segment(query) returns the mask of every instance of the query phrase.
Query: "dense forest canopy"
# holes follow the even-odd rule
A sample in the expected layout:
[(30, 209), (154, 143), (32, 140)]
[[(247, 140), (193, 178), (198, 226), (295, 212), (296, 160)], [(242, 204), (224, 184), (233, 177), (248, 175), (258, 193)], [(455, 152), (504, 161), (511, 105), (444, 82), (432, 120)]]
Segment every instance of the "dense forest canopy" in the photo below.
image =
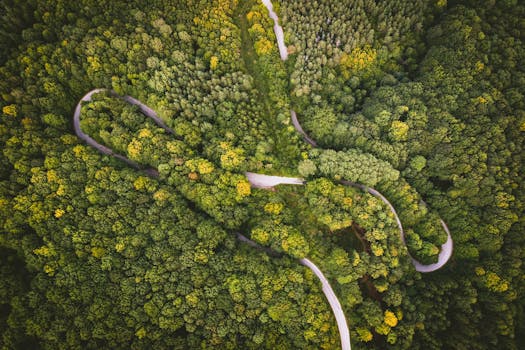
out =
[[(383, 0), (273, 0), (290, 56), (282, 62), (267, 9), (257, 0), (98, 1), (0, 0), (0, 349), (339, 349), (338, 328), (317, 278), (296, 260), (307, 257), (320, 267), (332, 285), (346, 315), (354, 349), (525, 349), (525, 223), (524, 219), (525, 59), (525, 4), (519, 0)], [(139, 170), (84, 143), (74, 133), (72, 113), (81, 97), (94, 88), (107, 88), (82, 104), (80, 123), (84, 133), (145, 169), (155, 169), (158, 176)], [(446, 220), (455, 242), (453, 258), (439, 271), (421, 275), (410, 263), (411, 256), (426, 264), (435, 263), (446, 236), (439, 220)], [(271, 190), (251, 188), (245, 172), (306, 178), (305, 186), (279, 186)], [(406, 245), (401, 241), (397, 222), (385, 202), (367, 192), (341, 183), (342, 179), (377, 188), (393, 203), (406, 232)], [(167, 131), (117, 95), (134, 97), (153, 109), (173, 133)], [(305, 132), (319, 145), (316, 149), (305, 143), (290, 121), (290, 109), (295, 110)], [(236, 240), (237, 231), (279, 254), (268, 254)]]

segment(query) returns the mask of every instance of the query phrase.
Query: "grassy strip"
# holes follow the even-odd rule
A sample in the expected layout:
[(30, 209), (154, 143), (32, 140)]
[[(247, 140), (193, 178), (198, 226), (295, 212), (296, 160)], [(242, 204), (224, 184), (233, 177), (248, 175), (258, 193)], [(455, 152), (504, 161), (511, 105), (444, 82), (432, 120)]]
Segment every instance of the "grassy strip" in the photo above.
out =
[[(241, 55), (244, 64), (245, 72), (253, 77), (255, 87), (257, 91), (257, 100), (260, 105), (264, 120), (273, 133), (271, 135), (274, 141), (274, 151), (278, 164), (275, 164), (274, 169), (279, 170), (284, 174), (296, 174), (295, 167), (291, 168), (290, 164), (294, 165), (294, 159), (299, 157), (299, 148), (290, 142), (290, 136), (285, 124), (278, 120), (277, 116), (281, 113), (288, 113), (288, 110), (284, 110), (276, 105), (276, 101), (273, 101), (270, 95), (272, 84), (277, 83), (275, 75), (270, 72), (265, 72), (267, 68), (257, 54), (254, 47), (254, 42), (248, 30), (249, 24), (246, 15), (259, 3), (255, 0), (249, 0), (239, 3), (234, 14), (234, 23), (239, 27), (241, 35)], [(272, 43), (275, 42), (275, 38), (268, 38)]]

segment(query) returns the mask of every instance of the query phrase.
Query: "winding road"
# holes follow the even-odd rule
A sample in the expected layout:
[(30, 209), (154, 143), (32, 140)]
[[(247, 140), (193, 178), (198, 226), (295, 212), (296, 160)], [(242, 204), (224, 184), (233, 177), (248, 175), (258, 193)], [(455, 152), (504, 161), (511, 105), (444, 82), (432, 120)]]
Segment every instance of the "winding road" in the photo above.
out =
[[(432, 272), (444, 266), (451, 257), (453, 249), (453, 241), (448, 227), (444, 221), (440, 220), (441, 225), (447, 234), (447, 241), (441, 247), (437, 262), (433, 264), (425, 265), (416, 260), (408, 253), (417, 272)], [(345, 180), (339, 182), (348, 186), (355, 187), (367, 192), (380, 199), (387, 205), (394, 216), (400, 231), (402, 241), (406, 246), (405, 237), (405, 233), (400, 220), (394, 207), (383, 194), (371, 187)], [(287, 48), (284, 42), (284, 31), (278, 23), (278, 17), (274, 11), (270, 0), (262, 0), (263, 4), (267, 7), (270, 16), (274, 21), (274, 30), (280, 53), (282, 60), (286, 60), (288, 55)], [(291, 109), (291, 120), (294, 127), (303, 137), (305, 141), (313, 147), (317, 147), (317, 143), (305, 132), (299, 122), (295, 111)], [(287, 179), (283, 178), (280, 183), (284, 184), (295, 181), (294, 184), (301, 182), (305, 183), (304, 179), (294, 178)], [(258, 182), (258, 184), (265, 185), (265, 183)]]
[[(332, 289), (320, 271), (316, 271), (316, 265), (311, 266), (307, 263), (302, 261), (300, 262), (312, 269), (323, 283), (323, 291), (329, 302), (336, 318), (340, 334), (342, 350), (350, 349), (351, 347), (349, 331), (346, 323), (346, 319), (338, 301)], [(418, 272), (432, 272), (444, 266), (451, 257), (453, 249), (453, 241), (448, 227), (444, 221), (440, 218), (440, 222), (447, 235), (447, 240), (441, 247), (437, 263), (428, 265), (422, 264), (411, 256), (407, 249), (413, 265)], [(278, 21), (278, 17), (273, 8), (271, 0), (262, 0), (263, 4), (267, 7), (270, 17), (274, 22), (274, 30), (281, 58), (284, 62), (288, 56), (288, 51), (284, 41), (284, 32)], [(403, 244), (406, 246), (405, 235), (401, 222), (394, 207), (387, 198), (378, 191), (373, 188), (360, 184), (344, 180), (343, 179), (342, 184), (359, 188), (382, 200), (389, 208), (395, 217)], [(303, 137), (305, 141), (313, 147), (317, 147), (317, 143), (304, 131), (299, 122), (295, 110), (290, 110), (292, 123), (295, 128)], [(291, 178), (294, 180), (287, 180), (281, 179), (282, 183), (290, 183), (287, 181), (294, 181), (297, 183), (305, 180), (298, 178)], [(338, 303), (332, 303), (334, 298)]]
[[(84, 95), (78, 103), (75, 109), (73, 118), (75, 131), (78, 137), (102, 153), (119, 159), (136, 169), (140, 170), (153, 177), (158, 177), (158, 170), (151, 168), (144, 169), (137, 163), (101, 144), (82, 131), (80, 124), (80, 118), (82, 102), (91, 101), (92, 95), (106, 91), (112, 95), (138, 107), (143, 114), (153, 120), (160, 127), (170, 134), (175, 135), (174, 131), (165, 124), (155, 111), (140, 101), (130, 96), (120, 96), (113, 90), (97, 88)], [(342, 307), (329, 282), (320, 269), (306, 257), (298, 261), (310, 269), (318, 278), (322, 285), (322, 289), (330, 305), (336, 319), (341, 341), (341, 349), (346, 350), (351, 350), (349, 328)], [(247, 178), (253, 188), (269, 189), (281, 184), (298, 185), (307, 184), (304, 179), (298, 178), (275, 176), (246, 172)], [(409, 255), (416, 270), (420, 272), (432, 272), (444, 266), (451, 256), (453, 249), (453, 241), (446, 223), (440, 219), (441, 224), (447, 235), (447, 240), (441, 247), (437, 263), (428, 265), (422, 264)], [(394, 216), (398, 226), (402, 242), (406, 245), (405, 240), (405, 234), (401, 222), (393, 205), (378, 191), (373, 188), (342, 179), (341, 184), (358, 188), (380, 199), (387, 205)], [(286, 60), (288, 56), (288, 51), (284, 41), (284, 32), (278, 21), (278, 17), (273, 8), (271, 0), (261, 0), (268, 10), (270, 18), (274, 20), (274, 28), (281, 59)], [(284, 255), (266, 247), (262, 246), (239, 233), (236, 233), (237, 240), (277, 258)], [(305, 141), (313, 147), (317, 147), (317, 143), (303, 130), (299, 122), (295, 111), (291, 110), (291, 120), (295, 128), (303, 137)]]

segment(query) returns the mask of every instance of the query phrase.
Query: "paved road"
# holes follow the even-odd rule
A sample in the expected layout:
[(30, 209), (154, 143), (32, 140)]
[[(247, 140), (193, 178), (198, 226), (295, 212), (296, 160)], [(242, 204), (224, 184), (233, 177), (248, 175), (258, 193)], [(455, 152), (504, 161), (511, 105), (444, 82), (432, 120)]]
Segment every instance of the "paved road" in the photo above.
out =
[(277, 185), (283, 184), (298, 185), (305, 185), (305, 180), (298, 178), (293, 178), (289, 177), (275, 176), (261, 174), (249, 172), (246, 172), (245, 174), (252, 187), (257, 188), (268, 189), (272, 188)]
[(297, 118), (296, 112), (293, 110), (291, 110), (291, 117), (292, 123), (294, 127), (303, 137), (305, 141), (309, 144), (314, 147), (317, 147), (317, 143), (307, 135), (308, 134), (304, 131)]
[(262, 2), (267, 8), (269, 12), (269, 16), (274, 22), (274, 30), (277, 40), (279, 50), (281, 58), (283, 61), (287, 59), (288, 55), (288, 51), (286, 46), (284, 42), (284, 34), (282, 26), (279, 25), (278, 20), (278, 15), (274, 12), (273, 7), (271, 0), (262, 0)]
[(349, 329), (345, 315), (340, 303), (331, 286), (329, 282), (319, 268), (312, 262), (308, 258), (300, 259), (300, 263), (307, 267), (311, 269), (321, 282), (322, 284), (322, 289), (330, 305), (335, 316), (339, 331), (340, 335), (341, 343), (341, 348), (344, 350), (350, 350), (351, 346)]

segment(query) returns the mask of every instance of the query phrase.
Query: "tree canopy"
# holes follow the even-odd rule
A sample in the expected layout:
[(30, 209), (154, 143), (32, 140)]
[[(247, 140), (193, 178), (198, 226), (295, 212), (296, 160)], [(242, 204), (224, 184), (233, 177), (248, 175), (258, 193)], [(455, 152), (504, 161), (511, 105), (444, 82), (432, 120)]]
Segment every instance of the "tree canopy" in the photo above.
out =
[[(318, 264), (330, 281), (346, 315), (354, 349), (519, 349), (525, 347), (524, 221), (525, 91), (525, 7), (521, 1), (282, 0), (272, 2), (284, 30), (289, 59), (281, 61), (268, 10), (256, 0), (98, 1), (0, 0), (0, 308), (0, 349), (238, 349), (337, 349), (340, 345), (336, 322), (316, 277), (296, 260), (306, 257)], [(103, 91), (81, 105), (80, 128), (95, 140), (146, 169), (155, 168), (157, 175), (135, 169), (113, 156), (102, 154), (75, 136), (72, 115), (79, 98), (96, 87), (140, 100), (154, 110), (174, 134), (154, 123), (134, 105)], [(439, 271), (422, 275), (410, 264), (410, 255), (425, 263), (434, 263), (446, 238), (439, 219), (447, 222), (455, 242), (453, 259)], [(251, 188), (245, 172), (306, 178), (305, 186), (279, 186), (271, 190)], [(406, 245), (402, 242), (395, 217), (384, 202), (362, 189), (341, 184), (342, 179), (378, 189), (395, 207), (406, 233)], [(291, 108), (319, 148), (311, 148), (291, 124)], [(269, 255), (236, 239), (237, 231), (280, 255)]]

